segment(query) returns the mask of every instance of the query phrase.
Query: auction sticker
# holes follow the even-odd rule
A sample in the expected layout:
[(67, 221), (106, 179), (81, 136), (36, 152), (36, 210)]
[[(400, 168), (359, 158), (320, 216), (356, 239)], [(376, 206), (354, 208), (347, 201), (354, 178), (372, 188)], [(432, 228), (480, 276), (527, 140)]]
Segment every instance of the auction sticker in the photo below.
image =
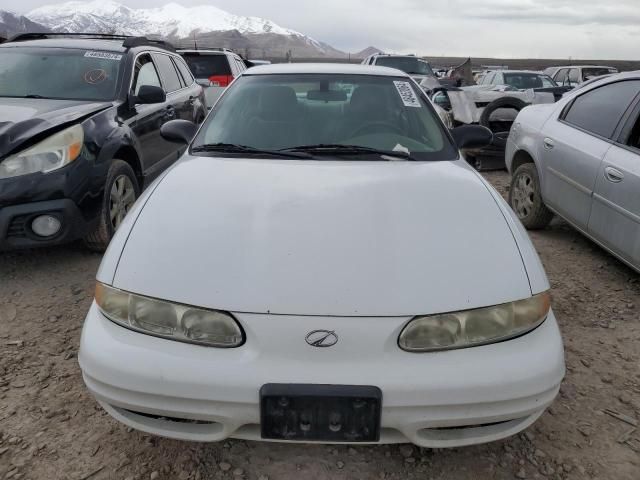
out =
[(122, 59), (122, 55), (108, 52), (91, 51), (87, 51), (86, 53), (85, 51), (84, 57), (104, 59), (117, 61)]
[(403, 102), (406, 107), (421, 108), (420, 102), (417, 96), (410, 83), (406, 81), (393, 81), (394, 84)]

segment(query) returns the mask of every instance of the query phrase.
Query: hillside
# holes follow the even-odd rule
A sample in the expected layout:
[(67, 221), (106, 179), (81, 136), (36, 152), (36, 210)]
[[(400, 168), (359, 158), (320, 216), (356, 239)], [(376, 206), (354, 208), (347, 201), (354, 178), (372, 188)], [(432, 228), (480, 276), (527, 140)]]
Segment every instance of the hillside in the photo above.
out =
[(24, 16), (19, 15), (8, 11), (0, 10), (0, 37), (9, 38), (19, 33), (34, 32), (45, 32), (49, 30), (46, 27), (38, 23), (32, 21)]

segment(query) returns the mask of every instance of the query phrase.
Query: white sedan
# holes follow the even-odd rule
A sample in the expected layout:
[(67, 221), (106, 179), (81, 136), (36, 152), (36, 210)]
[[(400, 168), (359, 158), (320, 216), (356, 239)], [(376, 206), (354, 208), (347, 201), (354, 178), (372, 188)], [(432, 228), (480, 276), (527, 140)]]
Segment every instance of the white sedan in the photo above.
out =
[(86, 385), (105, 410), (124, 424), (149, 433), (191, 441), (219, 441), (229, 437), (269, 441), (347, 443), (413, 443), (426, 447), (453, 447), (497, 440), (517, 433), (532, 424), (555, 399), (565, 372), (562, 339), (550, 304), (549, 283), (526, 232), (502, 198), (461, 158), (459, 147), (478, 147), (491, 140), (490, 132), (479, 126), (446, 131), (420, 87), (403, 72), (383, 67), (299, 64), (258, 67), (246, 71), (225, 93), (192, 141), (196, 127), (178, 119), (163, 126), (164, 138), (191, 143), (186, 155), (143, 194), (118, 231), (99, 269), (95, 300), (85, 320), (79, 359)]

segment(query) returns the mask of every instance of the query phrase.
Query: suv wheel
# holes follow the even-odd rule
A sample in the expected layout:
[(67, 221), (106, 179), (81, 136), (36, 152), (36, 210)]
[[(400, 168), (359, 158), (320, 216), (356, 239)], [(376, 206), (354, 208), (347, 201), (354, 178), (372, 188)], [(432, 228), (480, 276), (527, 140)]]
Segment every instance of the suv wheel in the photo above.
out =
[(509, 197), (509, 203), (525, 227), (532, 230), (538, 229), (542, 229), (548, 226), (552, 219), (554, 214), (545, 206), (542, 199), (539, 178), (535, 164), (531, 163), (527, 163), (519, 167), (515, 172), (512, 179)]
[(99, 222), (94, 231), (85, 237), (85, 243), (89, 249), (98, 252), (103, 252), (107, 247), (111, 239), (140, 194), (139, 186), (133, 170), (130, 165), (121, 160), (114, 160), (108, 172), (100, 215)]

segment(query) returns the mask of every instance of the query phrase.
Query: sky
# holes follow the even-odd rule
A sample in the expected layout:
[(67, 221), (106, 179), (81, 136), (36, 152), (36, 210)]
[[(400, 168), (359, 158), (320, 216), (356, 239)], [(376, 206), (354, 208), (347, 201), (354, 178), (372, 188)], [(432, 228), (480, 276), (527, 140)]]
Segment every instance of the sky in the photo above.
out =
[[(227, 2), (220, 0), (172, 0), (187, 6), (209, 3), (235, 14), (267, 18), (282, 26), (296, 30), (345, 51), (356, 52), (368, 46), (373, 46), (391, 52), (425, 55), (520, 58), (626, 59), (638, 60), (640, 53), (640, 0), (320, 0), (235, 0)], [(2, 0), (2, 8), (24, 13), (43, 4), (61, 3), (49, 0)], [(171, 0), (118, 0), (131, 8), (156, 7)]]

